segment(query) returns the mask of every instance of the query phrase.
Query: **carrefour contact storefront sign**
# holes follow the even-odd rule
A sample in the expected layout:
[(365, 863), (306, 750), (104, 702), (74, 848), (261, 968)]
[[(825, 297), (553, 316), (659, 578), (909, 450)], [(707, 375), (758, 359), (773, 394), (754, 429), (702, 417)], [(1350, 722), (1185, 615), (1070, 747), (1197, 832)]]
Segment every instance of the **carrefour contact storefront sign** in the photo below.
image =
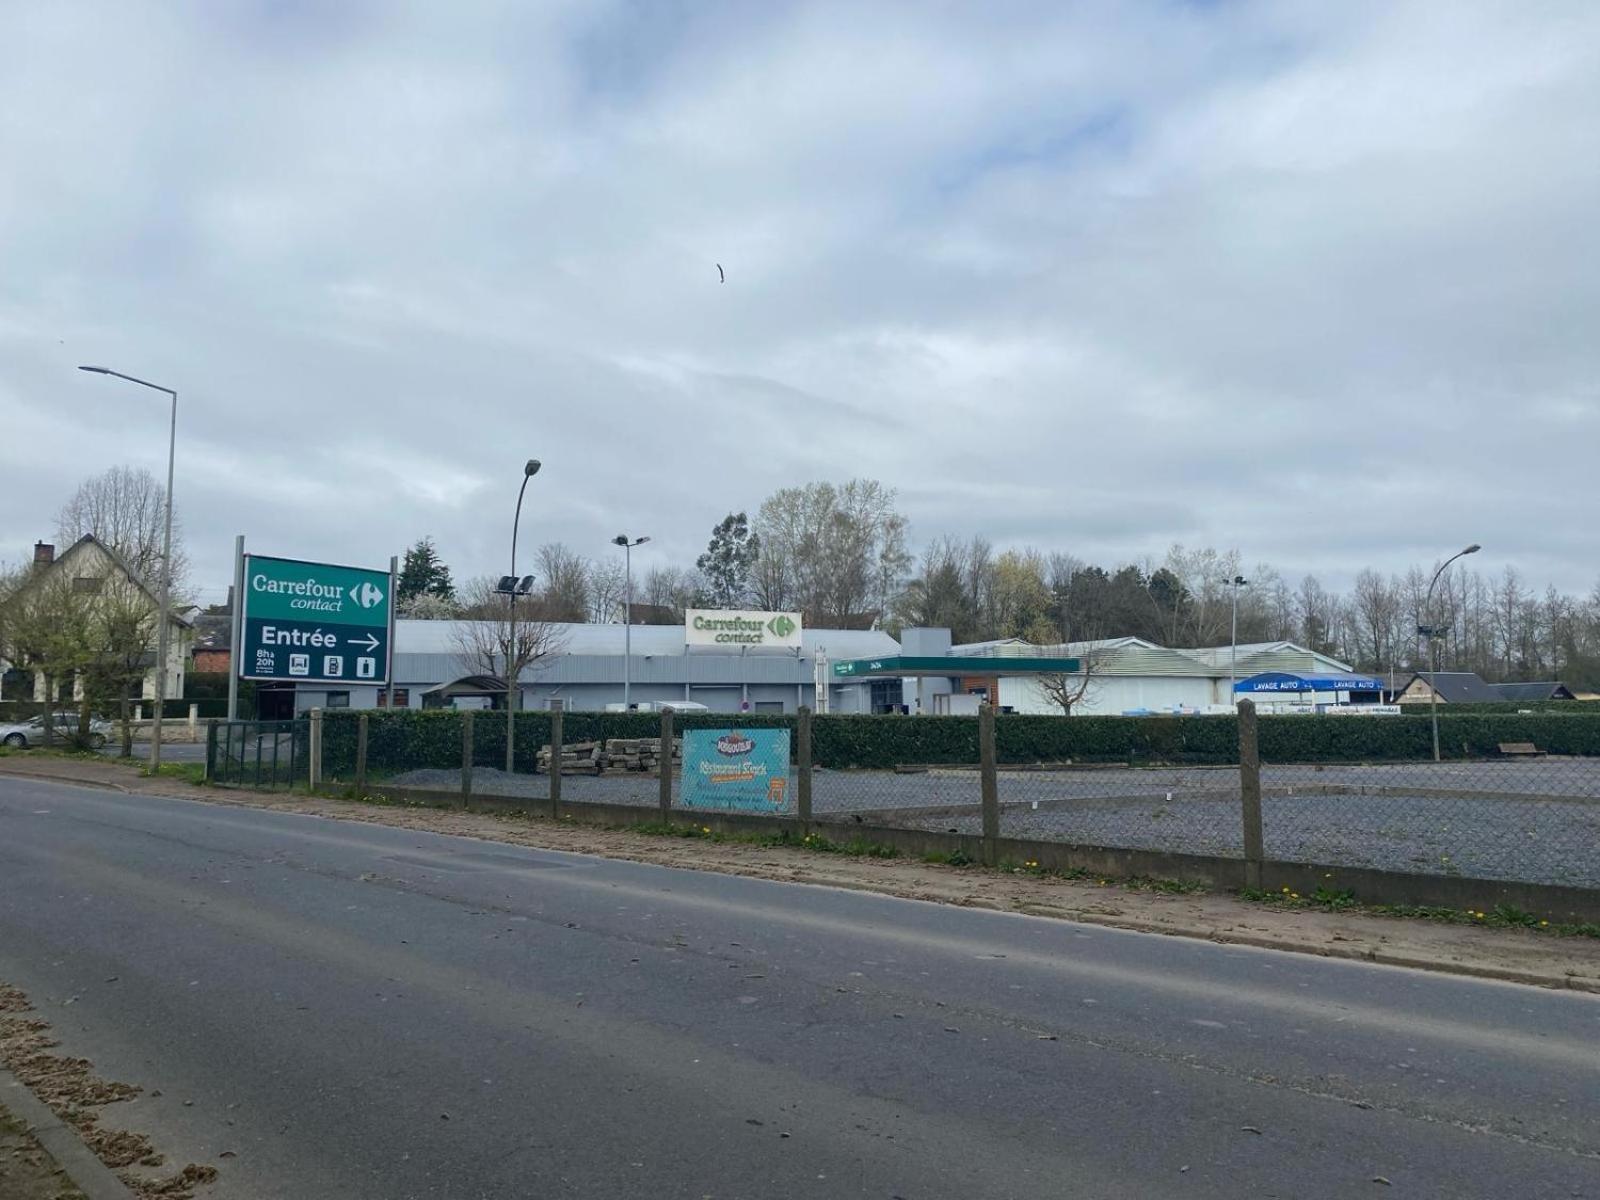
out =
[(383, 684), (387, 682), (392, 583), (389, 572), (253, 555), (244, 561), (243, 634), (237, 669), (241, 679), (328, 683)]
[(684, 732), (682, 779), (680, 801), (683, 807), (764, 812), (783, 810), (788, 800), (790, 735), (788, 729), (691, 729)]
[(801, 615), (796, 612), (763, 612), (759, 611), (689, 609), (685, 615), (686, 645), (729, 649), (766, 648), (800, 649), (802, 645)]

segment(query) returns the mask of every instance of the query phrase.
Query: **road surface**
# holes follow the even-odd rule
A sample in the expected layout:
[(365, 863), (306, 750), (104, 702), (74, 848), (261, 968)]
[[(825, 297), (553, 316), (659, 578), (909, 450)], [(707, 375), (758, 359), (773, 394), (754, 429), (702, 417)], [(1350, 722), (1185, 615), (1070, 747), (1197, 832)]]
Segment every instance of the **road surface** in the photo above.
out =
[(1600, 1003), (1595, 998), (821, 889), (551, 853), (378, 826), (0, 779), (0, 977), (27, 989), (72, 1052), (148, 1094), (107, 1110), (107, 1121), (149, 1132), (172, 1159), (220, 1166), (212, 1197), (544, 1197), (829, 1198), (1379, 1196), (1600, 1197)]

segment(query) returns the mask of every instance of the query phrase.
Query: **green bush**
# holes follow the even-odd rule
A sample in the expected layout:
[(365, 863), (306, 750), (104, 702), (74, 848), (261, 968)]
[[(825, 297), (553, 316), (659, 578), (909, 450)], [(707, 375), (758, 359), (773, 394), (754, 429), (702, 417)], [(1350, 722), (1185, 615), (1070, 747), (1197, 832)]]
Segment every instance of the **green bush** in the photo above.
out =
[[(1053, 763), (1228, 764), (1237, 762), (1237, 718), (1230, 716), (1080, 717), (1003, 715), (996, 718), (997, 759), (1003, 764)], [(974, 765), (978, 759), (978, 719), (973, 717), (830, 715), (813, 719), (813, 759), (819, 767), (888, 769), (900, 765)], [(1357, 718), (1298, 715), (1259, 718), (1259, 742), (1263, 763), (1419, 761), (1432, 758), (1431, 723), (1427, 716)], [(1450, 759), (1492, 757), (1502, 742), (1527, 742), (1552, 755), (1600, 756), (1600, 718), (1560, 714), (1469, 714), (1440, 711), (1441, 755)], [(452, 710), (369, 711), (369, 770), (397, 772), (422, 768), (457, 768), (461, 762), (463, 713)], [(563, 736), (568, 742), (659, 736), (660, 720), (657, 714), (567, 713)], [(358, 712), (334, 709), (324, 714), (324, 764), (331, 777), (354, 768)], [(793, 715), (740, 715), (696, 713), (675, 715), (674, 732), (697, 728), (794, 728)], [(516, 717), (516, 769), (532, 772), (538, 749), (549, 741), (550, 714), (531, 710)], [(483, 767), (504, 765), (504, 712), (483, 712), (474, 721), (474, 761)]]

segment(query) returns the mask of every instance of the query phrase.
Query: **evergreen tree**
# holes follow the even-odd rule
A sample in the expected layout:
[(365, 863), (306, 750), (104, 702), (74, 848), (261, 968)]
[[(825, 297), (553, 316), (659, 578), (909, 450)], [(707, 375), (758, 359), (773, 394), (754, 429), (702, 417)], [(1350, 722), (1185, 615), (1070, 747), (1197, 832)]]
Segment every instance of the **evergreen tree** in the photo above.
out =
[(751, 531), (746, 512), (729, 514), (715, 526), (707, 551), (695, 563), (705, 579), (705, 597), (715, 608), (737, 608), (748, 601), (750, 573), (760, 553), (760, 538)]
[(399, 579), (398, 599), (401, 605), (423, 596), (430, 596), (447, 601), (454, 601), (455, 591), (449, 568), (440, 558), (430, 536), (424, 537), (406, 551)]

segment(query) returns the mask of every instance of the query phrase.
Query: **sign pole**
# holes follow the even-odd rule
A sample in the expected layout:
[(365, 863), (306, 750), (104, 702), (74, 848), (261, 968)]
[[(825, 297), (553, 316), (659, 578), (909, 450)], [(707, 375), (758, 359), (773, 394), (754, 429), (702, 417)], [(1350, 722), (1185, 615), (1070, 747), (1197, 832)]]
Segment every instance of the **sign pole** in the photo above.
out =
[(229, 675), (227, 701), (227, 718), (230, 722), (238, 720), (239, 679), (243, 666), (242, 643), (242, 615), (244, 599), (244, 581), (245, 577), (244, 554), (245, 537), (241, 534), (236, 536), (235, 547), (234, 582), (230, 603)]
[(394, 704), (394, 689), (393, 666), (397, 601), (397, 587), (399, 564), (399, 556), (391, 556), (390, 565), (390, 598), (387, 633), (388, 641), (386, 652), (385, 670), (386, 708), (392, 711)]

